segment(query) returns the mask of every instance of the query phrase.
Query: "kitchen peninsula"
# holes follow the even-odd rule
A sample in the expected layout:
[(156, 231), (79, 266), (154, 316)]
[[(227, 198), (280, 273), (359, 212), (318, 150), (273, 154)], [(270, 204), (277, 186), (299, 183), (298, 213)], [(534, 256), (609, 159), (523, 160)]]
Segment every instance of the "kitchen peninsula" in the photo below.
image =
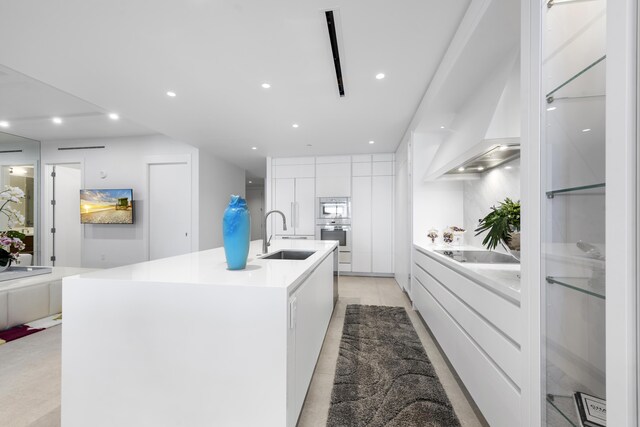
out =
[(258, 258), (261, 242), (252, 242), (247, 268), (240, 271), (227, 271), (223, 247), (66, 278), (63, 283), (64, 326), (62, 336), (62, 425), (66, 427), (85, 426), (194, 426), (227, 425), (295, 426), (316, 364), (333, 309), (334, 254), (337, 249), (334, 241), (281, 240), (272, 242), (272, 252), (282, 250), (314, 252), (304, 260)]

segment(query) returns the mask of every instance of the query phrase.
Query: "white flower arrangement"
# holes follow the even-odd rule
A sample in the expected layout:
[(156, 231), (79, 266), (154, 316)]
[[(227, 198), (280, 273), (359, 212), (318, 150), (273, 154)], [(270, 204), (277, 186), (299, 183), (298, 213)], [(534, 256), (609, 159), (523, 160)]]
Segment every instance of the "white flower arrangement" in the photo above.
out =
[[(7, 218), (7, 226), (10, 230), (0, 232), (0, 258), (9, 258), (16, 261), (20, 251), (24, 250), (25, 246), (22, 240), (25, 236), (21, 233), (10, 229), (19, 225), (23, 225), (25, 221), (24, 217), (21, 213), (11, 206), (11, 204), (20, 204), (25, 197), (24, 191), (17, 187), (12, 187), (7, 185), (3, 191), (0, 191), (0, 213), (4, 214)], [(16, 248), (17, 252), (11, 253), (11, 247)]]

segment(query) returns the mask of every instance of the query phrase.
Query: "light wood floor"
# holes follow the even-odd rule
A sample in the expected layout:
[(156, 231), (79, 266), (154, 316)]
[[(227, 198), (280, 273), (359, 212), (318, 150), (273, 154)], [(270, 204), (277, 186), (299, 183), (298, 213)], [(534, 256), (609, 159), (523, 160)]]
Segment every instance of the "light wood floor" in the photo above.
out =
[[(339, 290), (340, 297), (332, 318), (299, 422), (299, 427), (325, 426), (327, 417), (346, 304), (362, 304), (400, 306), (405, 307), (461, 422), (463, 427), (487, 426), (478, 417), (473, 407), (462, 390), (441, 354), (437, 346), (416, 312), (412, 310), (410, 302), (392, 278), (341, 277)], [(0, 427), (60, 427), (60, 373), (61, 327), (54, 327), (44, 331), (0, 346)]]

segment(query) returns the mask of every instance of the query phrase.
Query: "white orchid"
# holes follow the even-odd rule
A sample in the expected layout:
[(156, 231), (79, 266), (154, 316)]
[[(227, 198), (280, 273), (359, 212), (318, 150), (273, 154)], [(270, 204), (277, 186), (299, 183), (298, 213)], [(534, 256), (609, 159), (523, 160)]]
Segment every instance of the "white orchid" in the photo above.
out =
[[(23, 225), (25, 221), (25, 217), (17, 210), (9, 204), (14, 203), (19, 204), (25, 197), (24, 192), (18, 187), (12, 187), (7, 185), (4, 190), (0, 192), (0, 213), (4, 214), (7, 218), (7, 225), (9, 230), (0, 233), (0, 248), (5, 254), (4, 256), (16, 261), (19, 251), (24, 250), (25, 246), (21, 239), (23, 239), (24, 235), (15, 231), (10, 230), (19, 225)], [(11, 252), (11, 247), (15, 248), (17, 252)]]

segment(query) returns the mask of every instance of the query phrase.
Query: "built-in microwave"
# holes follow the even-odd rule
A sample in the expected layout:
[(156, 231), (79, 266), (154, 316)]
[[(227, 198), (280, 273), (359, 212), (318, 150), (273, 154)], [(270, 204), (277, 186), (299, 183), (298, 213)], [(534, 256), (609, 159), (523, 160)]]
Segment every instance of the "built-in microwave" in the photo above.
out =
[(350, 198), (346, 197), (332, 197), (328, 198), (324, 197), (322, 198), (318, 198), (317, 209), (317, 219), (350, 219)]

